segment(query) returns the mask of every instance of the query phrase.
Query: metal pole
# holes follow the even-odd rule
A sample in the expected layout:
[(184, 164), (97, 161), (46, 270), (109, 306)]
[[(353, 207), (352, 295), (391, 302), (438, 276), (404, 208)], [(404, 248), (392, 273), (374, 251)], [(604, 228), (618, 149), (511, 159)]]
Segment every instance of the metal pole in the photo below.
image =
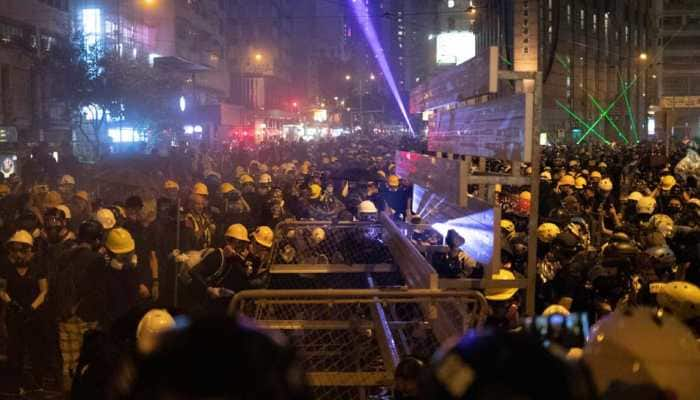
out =
[[(180, 218), (181, 220), (181, 200), (178, 192), (177, 202), (176, 219), (176, 239), (175, 248), (179, 250), (180, 249), (181, 233)], [(173, 294), (174, 298), (173, 305), (177, 308), (178, 302), (178, 290), (179, 266), (179, 262), (175, 261), (174, 279), (174, 283)]]
[(527, 274), (526, 278), (528, 282), (526, 293), (526, 314), (532, 316), (535, 312), (535, 296), (536, 274), (537, 252), (537, 234), (539, 211), (539, 205), (540, 187), (539, 183), (540, 167), (540, 154), (539, 135), (542, 106), (542, 72), (537, 72), (534, 90), (534, 109), (531, 145), (532, 152), (531, 159), (532, 174), (531, 177), (531, 199), (528, 229), (528, 253)]

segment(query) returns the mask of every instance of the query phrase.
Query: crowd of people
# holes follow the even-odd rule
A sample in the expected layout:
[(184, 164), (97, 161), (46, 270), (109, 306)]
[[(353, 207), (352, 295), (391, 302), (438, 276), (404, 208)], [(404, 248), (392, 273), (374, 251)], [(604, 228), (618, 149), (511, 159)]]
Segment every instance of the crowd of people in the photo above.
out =
[[(378, 222), (380, 212), (407, 226), (422, 227), (424, 222), (410, 213), (411, 185), (396, 174), (393, 149), (425, 151), (425, 143), (409, 138), (340, 138), (306, 142), (263, 143), (253, 151), (193, 149), (149, 156), (150, 170), (139, 172), (156, 178), (157, 187), (133, 188), (130, 182), (116, 182), (110, 192), (91, 179), (96, 167), (57, 163), (40, 148), (22, 163), (21, 171), (0, 184), (0, 284), (10, 391), (19, 394), (48, 388), (71, 393), (72, 398), (308, 398), (308, 391), (292, 351), (250, 328), (247, 321), (225, 318), (230, 298), (240, 291), (269, 287), (273, 247), (277, 248), (275, 263), (354, 264), (361, 253), (365, 263), (391, 262), (391, 256), (383, 245), (333, 238), (321, 227), (309, 230), (306, 237), (276, 236), (279, 224), (295, 220)], [(663, 307), (682, 322), (655, 335), (662, 342), (669, 333), (693, 338), (685, 354), (698, 366), (696, 337), (700, 336), (700, 208), (696, 167), (681, 162), (689, 146), (683, 144), (667, 159), (656, 144), (612, 148), (551, 146), (543, 149), (540, 180), (536, 306), (537, 314), (567, 316), (585, 312), (593, 323), (628, 307)], [(585, 373), (563, 368), (541, 346), (500, 334), (462, 341), (432, 365), (416, 358), (405, 359), (397, 369), (395, 399), (418, 398), (418, 387), (430, 388), (430, 398), (486, 398), (489, 390), (504, 394), (489, 398), (596, 398), (582, 389)], [(502, 265), (494, 279), (514, 279), (526, 275), (529, 215), (531, 206), (530, 187), (498, 186), (496, 203), (501, 207)], [(429, 228), (413, 230), (412, 240), (445, 247), (446, 251), (424, 255), (444, 278), (483, 278), (483, 266), (461, 249), (465, 239), (452, 229), (444, 237)], [(522, 330), (523, 295), (517, 288), (484, 290), (490, 309), (488, 327), (511, 333)], [(538, 392), (532, 385), (548, 386), (541, 378), (500, 386), (511, 374), (499, 370), (498, 364), (513, 360), (513, 375), (521, 371), (522, 353), (531, 354), (568, 383)], [(487, 167), (491, 173), (511, 173), (512, 163), (490, 161)], [(637, 312), (638, 327), (645, 327), (660, 315)], [(497, 348), (506, 349), (500, 362), (486, 361)], [(318, 244), (332, 239), (338, 242), (330, 252)], [(613, 337), (619, 324), (600, 327)], [(522, 163), (522, 175), (532, 174), (532, 166)], [(222, 368), (206, 367), (215, 358)], [(678, 397), (685, 388), (672, 388)]]

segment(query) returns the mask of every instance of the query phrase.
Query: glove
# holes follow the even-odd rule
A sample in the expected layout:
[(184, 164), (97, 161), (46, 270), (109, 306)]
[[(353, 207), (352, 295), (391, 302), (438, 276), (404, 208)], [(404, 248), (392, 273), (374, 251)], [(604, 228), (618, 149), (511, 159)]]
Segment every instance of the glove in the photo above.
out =
[(183, 253), (178, 249), (174, 249), (170, 254), (170, 255), (172, 258), (176, 258)]
[(12, 300), (8, 305), (8, 311), (11, 313), (18, 314), (22, 314), (26, 312), (25, 308), (15, 300)]

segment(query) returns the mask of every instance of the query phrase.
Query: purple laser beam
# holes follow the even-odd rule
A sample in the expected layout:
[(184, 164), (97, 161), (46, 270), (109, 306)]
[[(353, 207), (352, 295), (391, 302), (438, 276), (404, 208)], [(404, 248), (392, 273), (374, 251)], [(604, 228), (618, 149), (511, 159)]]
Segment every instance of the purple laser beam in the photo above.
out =
[(396, 101), (412, 135), (415, 135), (414, 131), (409, 119), (408, 114), (402, 100), (395, 80), (387, 61), (377, 35), (376, 31), (371, 22), (368, 9), (363, 0), (349, 0), (353, 8), (359, 23), (362, 26), (364, 34), (376, 58)]

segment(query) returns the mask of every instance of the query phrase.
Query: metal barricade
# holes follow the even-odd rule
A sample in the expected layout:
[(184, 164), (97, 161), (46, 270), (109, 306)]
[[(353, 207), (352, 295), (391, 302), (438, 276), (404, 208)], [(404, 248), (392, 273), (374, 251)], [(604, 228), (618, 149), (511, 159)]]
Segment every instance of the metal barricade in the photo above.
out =
[(298, 350), (310, 384), (314, 388), (317, 399), (366, 399), (383, 386), (392, 385), (394, 369), (402, 356), (411, 355), (429, 358), (446, 338), (460, 336), (468, 330), (482, 326), (486, 317), (486, 299), (477, 291), (448, 291), (424, 289), (372, 289), (376, 285), (371, 276), (365, 275), (366, 285), (371, 289), (274, 290), (257, 290), (238, 293), (230, 305), (229, 312), (254, 319), (262, 329), (282, 332)]
[(402, 286), (404, 282), (394, 263), (393, 257), (386, 244), (387, 232), (381, 224), (357, 222), (303, 221), (301, 222), (283, 222), (276, 227), (275, 240), (272, 250), (270, 272), (271, 272), (270, 289), (358, 289), (367, 288), (365, 274), (371, 274), (379, 286)]

